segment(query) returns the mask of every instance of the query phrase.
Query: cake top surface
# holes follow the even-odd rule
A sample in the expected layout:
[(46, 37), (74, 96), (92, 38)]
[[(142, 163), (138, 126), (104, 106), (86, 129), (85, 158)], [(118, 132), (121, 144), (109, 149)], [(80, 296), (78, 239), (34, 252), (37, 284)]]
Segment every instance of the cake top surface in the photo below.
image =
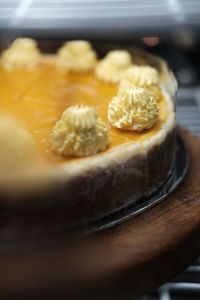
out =
[[(142, 68), (146, 75), (146, 85), (158, 85), (159, 73), (149, 66), (140, 67), (133, 65), (131, 54), (124, 50), (116, 50), (109, 53), (101, 60), (97, 60), (97, 55), (90, 43), (83, 41), (74, 41), (65, 43), (55, 55), (50, 56), (40, 53), (37, 44), (31, 39), (16, 40), (3, 54), (0, 69), (0, 80), (2, 87), (0, 91), (1, 100), (0, 105), (1, 116), (7, 115), (20, 123), (25, 131), (29, 133), (35, 144), (38, 156), (51, 165), (77, 160), (79, 156), (98, 155), (118, 146), (131, 142), (142, 143), (158, 132), (167, 118), (168, 110), (164, 94), (159, 94), (160, 100), (156, 101), (153, 95), (149, 96), (149, 90), (144, 90), (138, 98), (141, 105), (145, 102), (145, 106), (139, 107), (139, 119), (137, 126), (133, 125), (133, 115), (131, 120), (128, 115), (131, 109), (126, 107), (126, 118), (128, 126), (124, 128), (115, 125), (109, 118), (109, 107), (116, 103), (116, 98), (125, 92), (119, 92), (120, 80), (129, 78), (133, 68), (138, 69)], [(69, 129), (74, 138), (73, 143), (70, 139), (69, 152), (63, 151), (56, 151), (51, 138), (53, 132), (59, 131), (61, 141), (65, 137), (60, 145), (69, 142)], [(108, 75), (119, 78), (111, 82), (97, 75), (99, 66), (105, 75), (105, 67), (112, 71)], [(24, 60), (17, 59), (19, 51), (22, 58), (25, 51)], [(123, 110), (123, 102), (115, 106)], [(87, 143), (82, 141), (84, 136), (88, 138)], [(37, 56), (37, 63), (33, 58), (32, 53)], [(90, 144), (90, 150), (84, 150), (88, 148), (84, 144)], [(27, 60), (29, 51), (23, 49), (30, 49), (31, 54)], [(70, 66), (66, 60), (71, 57)], [(96, 150), (91, 150), (95, 144)], [(10, 53), (6, 59), (6, 52)], [(75, 147), (77, 151), (71, 150)], [(89, 132), (93, 138), (89, 137)], [(139, 132), (136, 128), (140, 128)]]

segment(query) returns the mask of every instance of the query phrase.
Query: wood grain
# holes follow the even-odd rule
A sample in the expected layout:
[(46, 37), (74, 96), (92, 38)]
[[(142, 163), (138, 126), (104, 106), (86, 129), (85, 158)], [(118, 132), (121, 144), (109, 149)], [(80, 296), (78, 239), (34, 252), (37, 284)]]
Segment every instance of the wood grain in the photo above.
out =
[(48, 291), (52, 297), (59, 292), (73, 293), (73, 299), (81, 295), (83, 299), (90, 294), (94, 299), (107, 295), (118, 296), (130, 293), (135, 296), (151, 290), (168, 280), (186, 268), (200, 253), (200, 141), (184, 130), (179, 128), (179, 133), (185, 141), (190, 155), (190, 164), (189, 171), (182, 186), (167, 199), (147, 212), (119, 226), (107, 231), (95, 234), (69, 246), (56, 243), (37, 249), (21, 250), (17, 252), (0, 253), (0, 294), (9, 293), (16, 295), (32, 293), (32, 295)]

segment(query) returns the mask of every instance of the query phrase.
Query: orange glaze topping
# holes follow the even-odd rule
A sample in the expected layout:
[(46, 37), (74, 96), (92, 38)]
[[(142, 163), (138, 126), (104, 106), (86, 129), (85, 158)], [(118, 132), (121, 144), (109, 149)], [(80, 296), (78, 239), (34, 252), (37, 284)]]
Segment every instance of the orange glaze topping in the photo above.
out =
[[(52, 163), (66, 162), (75, 158), (63, 157), (59, 156), (53, 152), (49, 140), (49, 135), (55, 125), (55, 122), (60, 118), (63, 111), (71, 105), (85, 104), (94, 107), (97, 111), (98, 115), (107, 123), (107, 113), (108, 103), (117, 91), (117, 85), (105, 83), (98, 79), (93, 72), (89, 73), (75, 73), (65, 74), (57, 70), (52, 64), (47, 61), (35, 70), (29, 71), (24, 70), (18, 71), (7, 71), (0, 65), (0, 81), (1, 85), (0, 94), (0, 115), (7, 115), (12, 116), (20, 121), (31, 133), (37, 144), (39, 156), (43, 157), (48, 162)], [(159, 101), (159, 117), (158, 121), (154, 127), (148, 130), (141, 132), (133, 132), (120, 130), (109, 127), (109, 148), (132, 141), (136, 142), (140, 142), (154, 135), (161, 127), (167, 116), (166, 103), (164, 98)]]

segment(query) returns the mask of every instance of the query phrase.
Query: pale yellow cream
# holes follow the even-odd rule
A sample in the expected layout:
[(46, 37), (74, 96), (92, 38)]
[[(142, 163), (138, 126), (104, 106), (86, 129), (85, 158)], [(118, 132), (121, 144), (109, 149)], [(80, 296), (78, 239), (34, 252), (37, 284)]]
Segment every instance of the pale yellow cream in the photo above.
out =
[(155, 124), (158, 119), (159, 113), (159, 107), (156, 99), (148, 90), (144, 88), (131, 87), (129, 88), (125, 88), (120, 90), (117, 95), (113, 97), (109, 104), (108, 109), (108, 120), (112, 126), (120, 129), (134, 131), (142, 131), (150, 128)]
[(30, 70), (34, 68), (39, 64), (41, 57), (40, 52), (37, 46), (37, 42), (32, 39), (26, 38), (18, 38), (13, 42), (9, 48), (3, 51), (1, 60), (4, 67), (9, 70), (16, 70), (25, 69)]
[(61, 155), (68, 156), (82, 157), (92, 155), (105, 150), (107, 146), (108, 142), (108, 132), (106, 127), (102, 120), (98, 118), (97, 111), (93, 108), (88, 106), (82, 105), (80, 106), (72, 106), (65, 110), (60, 119), (56, 124), (51, 133), (50, 138), (51, 143), (54, 151)]
[(77, 41), (72, 41), (64, 43), (64, 45), (58, 50), (55, 61), (58, 68), (63, 71), (88, 72), (87, 71), (94, 69), (97, 60), (97, 56), (91, 45), (88, 41), (76, 40)]
[(126, 70), (131, 66), (132, 62), (132, 58), (129, 52), (124, 50), (114, 50), (109, 52), (108, 53), (104, 59), (99, 62), (96, 67), (96, 75), (99, 79), (109, 83), (115, 83), (119, 82), (123, 75)]

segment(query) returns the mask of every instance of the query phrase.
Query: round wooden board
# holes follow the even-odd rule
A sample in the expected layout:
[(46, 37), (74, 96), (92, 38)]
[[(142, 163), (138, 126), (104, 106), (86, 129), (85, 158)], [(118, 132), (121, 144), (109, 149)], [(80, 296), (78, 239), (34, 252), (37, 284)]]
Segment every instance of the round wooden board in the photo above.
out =
[(189, 171), (184, 182), (178, 190), (161, 203), (148, 211), (119, 226), (101, 233), (94, 234), (82, 240), (69, 245), (58, 242), (54, 244), (44, 245), (39, 249), (31, 248), (25, 251), (0, 253), (0, 293), (7, 293), (22, 294), (30, 293), (34, 294), (48, 291), (52, 298), (60, 292), (73, 293), (73, 299), (81, 295), (83, 299), (89, 295), (94, 299), (109, 295), (116, 296), (123, 295), (123, 300), (126, 293), (131, 293), (131, 296), (138, 295), (151, 290), (168, 280), (186, 268), (200, 253), (200, 141), (189, 133), (182, 129), (178, 129), (188, 148), (190, 159)]

